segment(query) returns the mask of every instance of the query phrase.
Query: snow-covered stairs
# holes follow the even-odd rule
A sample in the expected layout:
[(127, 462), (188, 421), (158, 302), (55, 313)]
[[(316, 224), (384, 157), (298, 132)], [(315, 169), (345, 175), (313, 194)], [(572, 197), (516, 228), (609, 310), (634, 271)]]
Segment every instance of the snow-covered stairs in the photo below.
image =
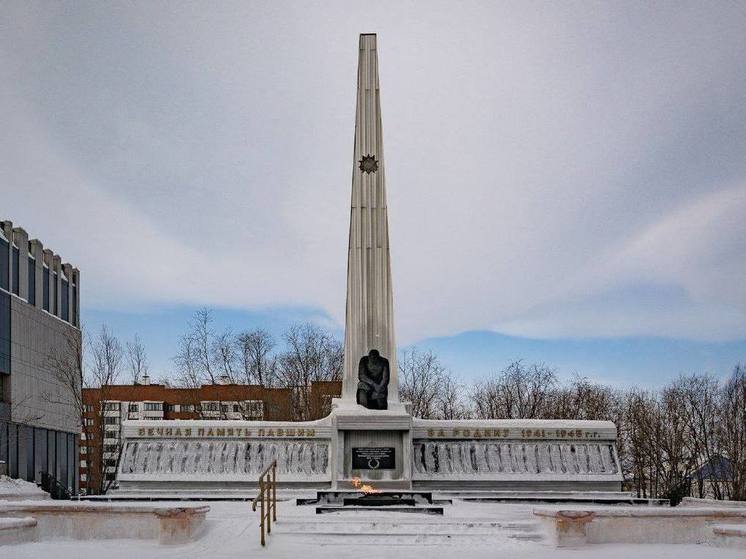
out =
[(273, 526), (272, 534), (274, 538), (317, 545), (391, 545), (395, 546), (418, 545), (493, 545), (510, 541), (541, 541), (543, 537), (539, 523), (533, 520), (497, 520), (493, 518), (457, 517), (413, 517), (408, 514), (387, 513), (382, 511), (354, 518), (333, 513), (316, 518), (284, 518)]

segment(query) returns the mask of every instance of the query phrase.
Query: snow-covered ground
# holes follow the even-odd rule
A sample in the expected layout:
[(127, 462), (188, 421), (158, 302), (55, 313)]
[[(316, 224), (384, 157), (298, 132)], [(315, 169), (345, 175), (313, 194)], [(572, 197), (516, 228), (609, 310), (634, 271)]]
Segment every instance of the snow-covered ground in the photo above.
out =
[(258, 513), (252, 513), (247, 502), (212, 502), (205, 533), (199, 540), (185, 545), (161, 546), (154, 542), (125, 540), (83, 541), (52, 541), (14, 545), (1, 549), (15, 559), (76, 559), (87, 556), (103, 556), (109, 559), (172, 559), (204, 558), (216, 559), (246, 557), (288, 558), (299, 557), (306, 559), (364, 556), (371, 559), (407, 559), (443, 553), (463, 559), (494, 557), (524, 559), (552, 558), (565, 559), (643, 559), (680, 559), (743, 558), (743, 550), (718, 548), (704, 545), (590, 545), (576, 549), (558, 549), (546, 542), (532, 511), (534, 505), (520, 504), (455, 503), (446, 507), (443, 517), (405, 513), (338, 513), (317, 515), (313, 506), (297, 507), (292, 500), (278, 505), (278, 520), (264, 550), (259, 545)]
[(27, 499), (31, 498), (36, 499), (44, 499), (49, 498), (48, 494), (39, 488), (36, 484), (2, 475), (0, 478), (0, 499), (6, 500)]

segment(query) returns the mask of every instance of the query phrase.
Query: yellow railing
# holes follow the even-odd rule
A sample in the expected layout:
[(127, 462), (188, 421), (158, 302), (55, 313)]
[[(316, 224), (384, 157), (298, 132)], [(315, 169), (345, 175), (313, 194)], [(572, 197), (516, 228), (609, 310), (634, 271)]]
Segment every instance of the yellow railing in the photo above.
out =
[(260, 506), (260, 541), (262, 546), (266, 546), (265, 537), (265, 525), (266, 527), (266, 534), (270, 534), (271, 530), (272, 522), (276, 522), (276, 471), (277, 463), (275, 459), (260, 475), (258, 480), (259, 492), (257, 496), (252, 502), (252, 510), (255, 511), (259, 502)]

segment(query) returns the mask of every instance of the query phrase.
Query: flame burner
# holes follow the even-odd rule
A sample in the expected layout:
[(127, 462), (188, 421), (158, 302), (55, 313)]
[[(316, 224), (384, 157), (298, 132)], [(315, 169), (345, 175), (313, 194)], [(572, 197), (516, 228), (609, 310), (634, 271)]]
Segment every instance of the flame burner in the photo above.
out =
[(366, 494), (353, 498), (343, 498), (343, 506), (415, 506), (415, 499), (406, 497), (399, 493), (384, 493), (380, 492)]
[[(443, 504), (450, 504), (450, 500), (442, 500), (434, 506), (431, 492), (384, 490), (370, 488), (377, 492), (371, 493), (363, 493), (358, 490), (332, 490), (318, 491), (315, 499), (305, 498), (300, 498), (296, 500), (296, 505), (317, 505), (316, 510), (317, 514), (363, 511), (394, 511), (400, 513), (443, 514)], [(360, 488), (364, 484), (360, 483)]]
[(354, 488), (360, 491), (366, 495), (372, 494), (376, 494), (381, 493), (381, 491), (368, 484), (363, 484), (362, 479), (358, 477), (354, 477), (350, 480)]

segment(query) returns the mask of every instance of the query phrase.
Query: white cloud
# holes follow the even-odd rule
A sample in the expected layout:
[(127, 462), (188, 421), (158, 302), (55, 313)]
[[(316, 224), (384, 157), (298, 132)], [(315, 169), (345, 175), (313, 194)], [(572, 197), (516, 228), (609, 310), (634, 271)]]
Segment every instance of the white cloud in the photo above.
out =
[(322, 11), (306, 4), (229, 5), (207, 12), (197, 5), (145, 6), (80, 5), (55, 8), (18, 2), (7, 9), (9, 26), (0, 39), (0, 112), (0, 214), (22, 225), (82, 269), (86, 305), (107, 309), (180, 302), (241, 307), (292, 305), (321, 308), (342, 322), (352, 146), (357, 32), (378, 30), (398, 335), (401, 342), (487, 327), (533, 336), (654, 334), (709, 339), (740, 337), (746, 323), (744, 220), (746, 209), (745, 15), (740, 10), (697, 6), (534, 5), (516, 4), (455, 6), (451, 4), (326, 5)]

